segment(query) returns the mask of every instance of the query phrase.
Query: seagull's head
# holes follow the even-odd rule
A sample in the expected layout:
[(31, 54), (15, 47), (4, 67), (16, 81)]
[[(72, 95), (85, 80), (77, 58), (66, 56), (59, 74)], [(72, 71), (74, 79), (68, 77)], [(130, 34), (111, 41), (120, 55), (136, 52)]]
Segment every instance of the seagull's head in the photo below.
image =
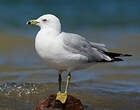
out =
[(42, 29), (45, 29), (49, 28), (53, 29), (57, 31), (61, 31), (61, 24), (59, 19), (54, 15), (50, 14), (45, 14), (47, 15), (44, 15), (35, 20), (31, 20), (26, 23), (29, 24), (34, 24), (38, 26)]

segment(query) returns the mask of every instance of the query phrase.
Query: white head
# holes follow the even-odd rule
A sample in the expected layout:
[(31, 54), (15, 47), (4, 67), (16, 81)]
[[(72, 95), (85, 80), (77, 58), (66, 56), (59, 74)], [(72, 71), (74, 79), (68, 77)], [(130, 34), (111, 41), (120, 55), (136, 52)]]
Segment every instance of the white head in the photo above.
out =
[(48, 14), (44, 15), (35, 20), (31, 20), (26, 23), (29, 24), (33, 24), (38, 25), (41, 29), (45, 29), (49, 28), (55, 30), (55, 31), (59, 31), (60, 33), (61, 29), (61, 24), (59, 19), (55, 16), (51, 14)]

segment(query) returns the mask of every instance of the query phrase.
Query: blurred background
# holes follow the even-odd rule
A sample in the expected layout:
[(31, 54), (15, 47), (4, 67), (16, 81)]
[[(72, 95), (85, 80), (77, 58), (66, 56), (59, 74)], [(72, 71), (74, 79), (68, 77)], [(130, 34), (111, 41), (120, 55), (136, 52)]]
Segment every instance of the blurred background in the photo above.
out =
[[(20, 110), (33, 109), (36, 103), (42, 98), (52, 93), (56, 93), (57, 89), (57, 71), (53, 70), (47, 70), (47, 66), (42, 62), (36, 53), (34, 47), (34, 39), (36, 35), (39, 30), (39, 27), (29, 25), (25, 25), (28, 20), (37, 18), (42, 15), (50, 13), (55, 15), (60, 18), (62, 25), (62, 30), (68, 32), (76, 33), (81, 35), (92, 41), (106, 44), (107, 48), (112, 51), (125, 53), (134, 55), (128, 58), (124, 58), (125, 62), (110, 63), (106, 64), (96, 65), (86, 70), (79, 71), (73, 72), (72, 77), (70, 90), (70, 94), (80, 99), (84, 105), (86, 110), (139, 110), (140, 108), (140, 62), (139, 50), (140, 44), (140, 0), (0, 0), (0, 103), (0, 110)], [(63, 78), (65, 82), (66, 74), (63, 74)], [(63, 84), (64, 88), (66, 86)]]

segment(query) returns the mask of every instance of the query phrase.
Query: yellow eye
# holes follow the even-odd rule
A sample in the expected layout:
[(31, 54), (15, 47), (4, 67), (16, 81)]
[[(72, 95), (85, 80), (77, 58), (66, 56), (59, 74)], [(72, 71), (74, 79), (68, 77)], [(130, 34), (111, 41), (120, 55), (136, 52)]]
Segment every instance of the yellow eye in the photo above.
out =
[(43, 19), (44, 22), (48, 20), (47, 19)]

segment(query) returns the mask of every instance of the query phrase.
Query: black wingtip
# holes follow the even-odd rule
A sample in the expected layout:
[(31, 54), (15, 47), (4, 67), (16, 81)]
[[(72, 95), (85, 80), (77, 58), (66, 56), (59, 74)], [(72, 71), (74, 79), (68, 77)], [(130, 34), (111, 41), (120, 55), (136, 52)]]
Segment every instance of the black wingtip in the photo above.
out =
[(134, 56), (129, 54), (128, 54), (124, 54), (121, 56), (127, 56), (125, 57)]
[(104, 52), (105, 54), (112, 58), (117, 57), (128, 57), (133, 55), (130, 54), (126, 54), (118, 53), (108, 52)]

